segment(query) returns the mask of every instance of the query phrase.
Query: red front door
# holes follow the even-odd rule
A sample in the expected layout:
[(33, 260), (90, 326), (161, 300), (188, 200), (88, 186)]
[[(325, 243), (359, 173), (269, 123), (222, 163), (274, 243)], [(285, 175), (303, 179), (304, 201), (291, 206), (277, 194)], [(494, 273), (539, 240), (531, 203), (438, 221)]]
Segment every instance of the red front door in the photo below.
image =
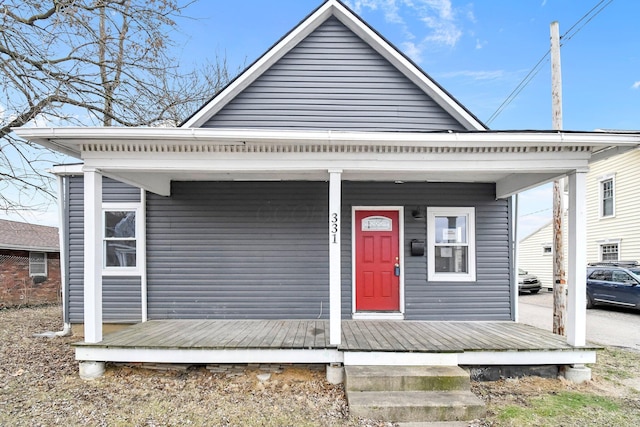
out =
[(356, 299), (356, 311), (399, 311), (399, 215), (398, 211), (379, 211), (361, 210), (355, 212), (355, 225)]

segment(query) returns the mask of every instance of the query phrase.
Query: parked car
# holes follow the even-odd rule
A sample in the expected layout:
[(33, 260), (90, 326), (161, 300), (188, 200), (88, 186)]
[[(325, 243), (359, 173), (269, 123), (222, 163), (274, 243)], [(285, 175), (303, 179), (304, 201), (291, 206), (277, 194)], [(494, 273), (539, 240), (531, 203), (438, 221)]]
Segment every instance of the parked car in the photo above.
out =
[(526, 271), (522, 269), (518, 269), (518, 286), (519, 292), (529, 291), (531, 294), (535, 294), (539, 292), (541, 288), (541, 283), (536, 275), (530, 274)]
[(638, 309), (640, 309), (640, 266), (635, 262), (608, 262), (589, 264), (587, 270), (587, 308), (592, 308), (597, 305), (608, 305)]

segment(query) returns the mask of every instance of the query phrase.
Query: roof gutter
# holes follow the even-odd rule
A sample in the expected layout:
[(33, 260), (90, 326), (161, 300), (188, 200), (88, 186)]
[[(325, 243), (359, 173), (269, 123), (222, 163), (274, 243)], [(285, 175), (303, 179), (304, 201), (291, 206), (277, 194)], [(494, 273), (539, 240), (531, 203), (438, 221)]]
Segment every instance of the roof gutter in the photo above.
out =
[(592, 146), (596, 147), (625, 146), (637, 147), (640, 143), (640, 133), (618, 132), (513, 131), (433, 132), (422, 133), (408, 132), (358, 132), (323, 130), (222, 129), (200, 128), (171, 128), (78, 127), (74, 128), (17, 128), (13, 131), (23, 138), (58, 151), (80, 158), (83, 150), (83, 144), (144, 144), (155, 145), (199, 143), (217, 145), (240, 144), (319, 144), (342, 145), (371, 145), (439, 147), (449, 146), (466, 147), (524, 147), (530, 149), (536, 146)]

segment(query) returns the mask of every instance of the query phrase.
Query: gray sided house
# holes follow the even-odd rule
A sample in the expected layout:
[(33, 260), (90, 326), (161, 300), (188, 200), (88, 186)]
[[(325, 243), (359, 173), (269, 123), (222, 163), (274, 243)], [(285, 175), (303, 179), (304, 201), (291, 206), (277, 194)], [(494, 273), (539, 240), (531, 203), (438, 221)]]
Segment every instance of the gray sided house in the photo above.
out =
[[(378, 364), (390, 359), (383, 354), (408, 353), (402, 364), (425, 364), (416, 354), (444, 353), (430, 363), (479, 364), (581, 363), (595, 358), (570, 352), (585, 345), (584, 177), (591, 161), (639, 145), (638, 134), (603, 132), (492, 131), (400, 52), (337, 0), (328, 0), (178, 128), (98, 128), (16, 129), (22, 137), (80, 159), (83, 164), (55, 168), (64, 181), (64, 230), (67, 262), (67, 323), (84, 324), (84, 345), (77, 349), (78, 360), (193, 361), (231, 360), (261, 361), (277, 359)], [(526, 357), (519, 350), (493, 355), (489, 331), (516, 322), (517, 293), (513, 194), (567, 175), (569, 179), (569, 318), (565, 352), (537, 350)], [(180, 325), (184, 334), (191, 326), (223, 328), (231, 323), (246, 332), (262, 320), (265, 334), (272, 333), (271, 352), (263, 350), (267, 338), (218, 338), (217, 344), (201, 344), (210, 352), (185, 353), (177, 343), (163, 353), (159, 347), (117, 344), (102, 334), (103, 323), (135, 324), (133, 331), (155, 325)], [(449, 321), (455, 338), (469, 337), (463, 347), (477, 352), (457, 357), (444, 337), (418, 340), (423, 328), (442, 327)], [(505, 350), (518, 350), (517, 333), (497, 339)], [(293, 323), (306, 337), (284, 329)], [(356, 328), (372, 343), (363, 347)], [(389, 332), (376, 341), (373, 329)], [(278, 353), (292, 345), (298, 352)], [(229, 353), (228, 347), (239, 346), (238, 353)]]

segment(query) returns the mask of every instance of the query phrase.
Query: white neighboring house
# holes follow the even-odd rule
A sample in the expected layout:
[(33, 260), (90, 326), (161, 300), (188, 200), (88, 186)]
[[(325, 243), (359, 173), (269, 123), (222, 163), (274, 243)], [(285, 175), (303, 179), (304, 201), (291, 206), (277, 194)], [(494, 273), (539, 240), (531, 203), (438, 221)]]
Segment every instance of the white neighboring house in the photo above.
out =
[[(640, 175), (637, 170), (640, 165), (640, 150), (636, 149), (601, 161), (592, 163), (586, 179), (587, 207), (587, 262), (612, 261), (640, 261), (640, 198), (637, 193), (640, 186)], [(552, 288), (553, 280), (553, 225), (551, 221), (520, 241), (518, 256), (519, 267), (538, 277), (544, 288)], [(567, 257), (567, 223), (565, 212), (564, 236), (565, 270)]]
[[(542, 288), (553, 289), (553, 221), (549, 221), (537, 230), (530, 234), (519, 242), (518, 255), (518, 267), (523, 270), (538, 277), (541, 283)], [(563, 244), (565, 265), (568, 258), (568, 246), (567, 241), (568, 237), (567, 226), (567, 216), (565, 211), (563, 226)]]
[(624, 154), (591, 164), (587, 177), (586, 187), (587, 195), (587, 262), (631, 260), (640, 261), (640, 199), (639, 195), (640, 177), (638, 170), (640, 166), (640, 150), (636, 149)]

